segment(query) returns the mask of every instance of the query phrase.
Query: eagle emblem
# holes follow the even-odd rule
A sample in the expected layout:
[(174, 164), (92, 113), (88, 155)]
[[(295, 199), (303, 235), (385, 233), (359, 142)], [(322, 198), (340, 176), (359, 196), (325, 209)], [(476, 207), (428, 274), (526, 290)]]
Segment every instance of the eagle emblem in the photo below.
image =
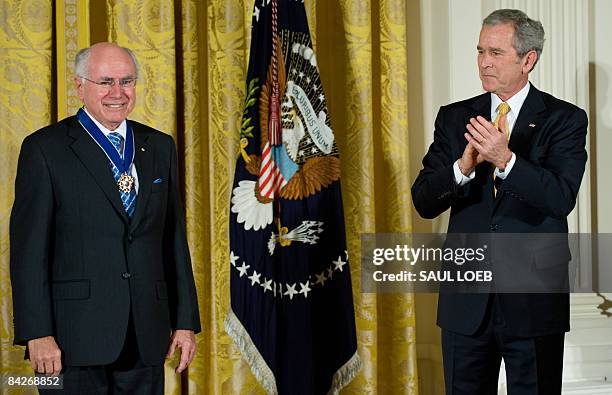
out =
[[(257, 81), (249, 83), (242, 128), (240, 150), (246, 169), (257, 181), (243, 181), (235, 188), (232, 199), (232, 211), (238, 214), (238, 221), (244, 224), (245, 229), (260, 229), (270, 224), (274, 219), (272, 202), (278, 197), (289, 200), (300, 200), (310, 197), (341, 178), (340, 163), (338, 151), (328, 115), (328, 111), (319, 74), (316, 55), (311, 47), (309, 36), (303, 33), (282, 30), (272, 63), (268, 66), (266, 82), (257, 88)], [(282, 243), (283, 235), (301, 234), (297, 229), (284, 231), (280, 228), (271, 238)], [(256, 106), (260, 122), (256, 126), (247, 115), (248, 106)], [(259, 146), (255, 153), (247, 153), (247, 147), (256, 140), (253, 131), (257, 131), (259, 125)], [(274, 134), (275, 125), (279, 125), (279, 133)], [(274, 116), (279, 117), (276, 124)], [(248, 194), (246, 188), (252, 188)]]

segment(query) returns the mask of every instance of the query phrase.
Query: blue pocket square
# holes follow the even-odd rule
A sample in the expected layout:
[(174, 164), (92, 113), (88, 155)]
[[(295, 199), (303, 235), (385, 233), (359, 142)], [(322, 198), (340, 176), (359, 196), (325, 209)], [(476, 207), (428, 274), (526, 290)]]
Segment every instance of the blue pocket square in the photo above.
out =
[(163, 180), (161, 179), (163, 178), (158, 178), (154, 180), (153, 183), (154, 184), (161, 184)]

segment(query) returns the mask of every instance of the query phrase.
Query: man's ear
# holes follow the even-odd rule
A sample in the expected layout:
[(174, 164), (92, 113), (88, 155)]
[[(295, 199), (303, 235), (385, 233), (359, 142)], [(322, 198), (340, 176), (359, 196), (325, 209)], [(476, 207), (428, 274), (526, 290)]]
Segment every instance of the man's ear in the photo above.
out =
[(530, 72), (534, 67), (538, 59), (538, 55), (536, 51), (535, 50), (531, 50), (523, 57), (522, 62), (522, 70), (524, 74), (526, 74)]
[(74, 79), (76, 90), (78, 95), (81, 100), (83, 99), (83, 81), (79, 76), (75, 76)]

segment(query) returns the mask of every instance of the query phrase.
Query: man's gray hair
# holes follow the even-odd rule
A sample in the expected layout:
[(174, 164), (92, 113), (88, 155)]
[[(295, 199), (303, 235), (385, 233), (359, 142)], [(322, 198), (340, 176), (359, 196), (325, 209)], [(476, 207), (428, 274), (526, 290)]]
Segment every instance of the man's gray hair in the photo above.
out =
[[(80, 77), (88, 77), (88, 63), (91, 52), (91, 46), (86, 48), (82, 49), (76, 54), (75, 59), (75, 74)], [(122, 49), (127, 53), (133, 62), (135, 66), (136, 72), (136, 78), (138, 78), (139, 72), (139, 64), (137, 59), (133, 51), (128, 48), (120, 47)]]
[(500, 9), (493, 12), (483, 20), (483, 26), (494, 26), (502, 24), (511, 24), (514, 28), (514, 39), (513, 46), (521, 58), (525, 56), (530, 50), (535, 50), (538, 56), (536, 62), (540, 57), (542, 52), (545, 39), (545, 35), (543, 27), (540, 21), (531, 20), (523, 11), (512, 9)]

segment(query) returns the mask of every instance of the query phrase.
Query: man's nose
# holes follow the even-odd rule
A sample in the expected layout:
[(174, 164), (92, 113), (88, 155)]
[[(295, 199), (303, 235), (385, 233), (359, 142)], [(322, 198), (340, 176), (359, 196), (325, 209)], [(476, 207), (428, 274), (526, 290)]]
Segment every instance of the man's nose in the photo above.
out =
[(482, 68), (486, 68), (491, 66), (491, 58), (488, 54), (484, 53), (479, 56), (479, 66)]
[(108, 95), (112, 97), (121, 97), (122, 95), (122, 89), (124, 89), (120, 86), (119, 81), (115, 81), (115, 82), (110, 88)]

